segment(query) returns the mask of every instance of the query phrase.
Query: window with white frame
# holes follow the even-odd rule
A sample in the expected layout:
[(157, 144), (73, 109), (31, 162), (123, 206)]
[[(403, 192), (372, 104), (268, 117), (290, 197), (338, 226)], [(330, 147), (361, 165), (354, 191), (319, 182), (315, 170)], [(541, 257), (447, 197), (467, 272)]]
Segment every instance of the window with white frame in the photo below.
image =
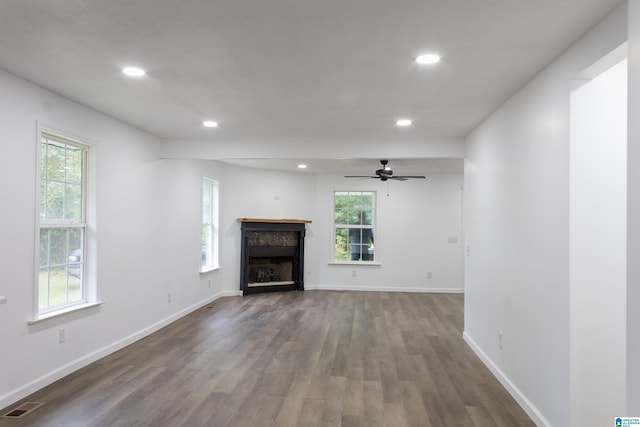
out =
[(207, 271), (218, 267), (218, 185), (217, 181), (207, 178), (202, 178), (202, 221), (201, 244), (201, 271)]
[(373, 262), (375, 258), (374, 244), (375, 228), (376, 192), (352, 191), (334, 191), (334, 260), (348, 262)]
[(86, 269), (87, 254), (86, 250), (87, 226), (86, 212), (87, 194), (87, 170), (89, 148), (86, 144), (51, 133), (42, 132), (40, 136), (39, 153), (39, 218), (37, 227), (39, 246), (37, 277), (37, 307), (38, 315), (46, 314), (87, 302)]

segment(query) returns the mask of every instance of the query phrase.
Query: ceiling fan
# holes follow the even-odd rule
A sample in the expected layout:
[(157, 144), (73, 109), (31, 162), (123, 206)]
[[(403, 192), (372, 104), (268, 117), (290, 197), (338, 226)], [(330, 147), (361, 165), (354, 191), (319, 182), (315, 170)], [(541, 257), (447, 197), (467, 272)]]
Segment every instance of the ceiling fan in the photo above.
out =
[(366, 175), (368, 176), (345, 176), (345, 178), (365, 178), (380, 179), (381, 181), (394, 180), (404, 181), (410, 179), (425, 179), (425, 176), (411, 175), (393, 175), (393, 170), (388, 166), (389, 160), (380, 160), (381, 166), (383, 167), (375, 171), (375, 176)]

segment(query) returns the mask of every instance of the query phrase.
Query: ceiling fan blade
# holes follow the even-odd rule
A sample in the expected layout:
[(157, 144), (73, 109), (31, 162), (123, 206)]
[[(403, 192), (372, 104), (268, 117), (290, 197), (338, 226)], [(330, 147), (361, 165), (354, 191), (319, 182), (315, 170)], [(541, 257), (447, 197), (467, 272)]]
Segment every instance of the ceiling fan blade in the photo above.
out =
[(346, 178), (370, 178), (377, 179), (381, 177), (377, 176), (372, 176), (366, 175), (368, 176), (343, 176)]
[(404, 176), (399, 175), (395, 176), (392, 176), (388, 178), (390, 179), (401, 180), (403, 181), (409, 179), (424, 179), (427, 177), (423, 176), (419, 176), (415, 175), (416, 176), (410, 176), (406, 175)]

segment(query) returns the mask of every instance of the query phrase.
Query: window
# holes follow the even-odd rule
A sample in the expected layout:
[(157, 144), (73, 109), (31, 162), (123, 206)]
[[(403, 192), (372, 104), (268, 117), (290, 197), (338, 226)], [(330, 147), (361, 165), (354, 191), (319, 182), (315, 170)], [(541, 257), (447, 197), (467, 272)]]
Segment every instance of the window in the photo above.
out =
[(80, 142), (42, 131), (40, 140), (39, 155), (40, 159), (39, 216), (37, 231), (39, 235), (39, 258), (37, 274), (37, 307), (38, 315), (46, 314), (87, 302), (87, 294), (85, 273), (87, 256), (86, 249), (87, 223), (86, 216), (88, 146)]
[(202, 178), (202, 221), (201, 244), (201, 271), (204, 272), (218, 267), (218, 182), (207, 178)]
[(376, 192), (334, 192), (334, 257), (335, 261), (369, 262), (374, 261), (375, 210)]

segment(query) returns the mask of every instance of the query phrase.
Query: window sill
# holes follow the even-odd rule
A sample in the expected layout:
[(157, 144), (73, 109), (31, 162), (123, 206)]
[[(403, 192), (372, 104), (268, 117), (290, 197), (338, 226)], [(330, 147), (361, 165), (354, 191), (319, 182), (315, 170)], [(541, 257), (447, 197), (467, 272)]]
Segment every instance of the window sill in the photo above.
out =
[(36, 319), (28, 320), (28, 324), (31, 325), (36, 324), (43, 321), (61, 316), (71, 313), (79, 311), (98, 306), (104, 304), (104, 301), (99, 301), (97, 302), (91, 302), (75, 305), (70, 307), (66, 307), (60, 310), (55, 311), (43, 314), (39, 316)]
[(378, 262), (368, 261), (331, 261), (327, 263), (329, 264), (327, 265), (348, 265), (369, 266), (381, 266), (382, 264)]
[(220, 266), (217, 266), (209, 268), (201, 270), (200, 270), (199, 274), (205, 274), (214, 271), (220, 270), (221, 268)]

